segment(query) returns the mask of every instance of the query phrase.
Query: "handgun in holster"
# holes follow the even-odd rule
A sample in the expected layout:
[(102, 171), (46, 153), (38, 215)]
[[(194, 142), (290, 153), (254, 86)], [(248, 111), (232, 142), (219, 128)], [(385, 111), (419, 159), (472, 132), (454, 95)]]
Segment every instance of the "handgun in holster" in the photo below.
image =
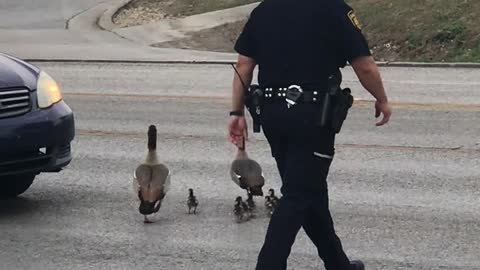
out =
[(258, 134), (261, 130), (261, 116), (264, 99), (264, 93), (262, 89), (261, 89), (259, 85), (251, 85), (247, 90), (245, 97), (245, 105), (251, 116), (253, 120), (253, 132)]
[(328, 83), (328, 90), (325, 94), (320, 114), (317, 123), (321, 127), (330, 127), (335, 133), (339, 133), (344, 122), (348, 114), (349, 110), (353, 104), (353, 97), (349, 88), (343, 89), (341, 88), (342, 76), (341, 72), (339, 70), (333, 74), (329, 76)]

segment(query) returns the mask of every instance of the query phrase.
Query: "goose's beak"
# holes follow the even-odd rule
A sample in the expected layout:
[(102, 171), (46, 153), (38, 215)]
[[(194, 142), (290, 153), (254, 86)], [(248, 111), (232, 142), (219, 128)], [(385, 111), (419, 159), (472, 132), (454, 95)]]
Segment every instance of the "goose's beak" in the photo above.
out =
[(155, 211), (155, 203), (148, 202), (146, 201), (142, 201), (139, 208), (139, 212), (143, 215), (149, 215), (154, 213)]

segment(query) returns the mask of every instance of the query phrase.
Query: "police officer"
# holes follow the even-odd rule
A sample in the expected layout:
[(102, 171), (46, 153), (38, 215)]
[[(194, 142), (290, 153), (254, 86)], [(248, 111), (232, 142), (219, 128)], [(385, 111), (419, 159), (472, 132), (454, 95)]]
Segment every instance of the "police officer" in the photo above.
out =
[[(252, 13), (235, 45), (235, 49), (239, 54), (233, 88), (233, 108), (228, 126), (229, 136), (232, 143), (239, 145), (247, 135), (247, 125), (244, 116), (244, 103), (245, 83), (250, 85), (255, 67), (259, 67), (258, 80), (259, 84), (266, 94), (265, 103), (262, 108), (261, 121), (264, 133), (270, 145), (281, 176), (283, 197), (270, 221), (265, 241), (258, 258), (256, 270), (286, 270), (287, 260), (298, 232), (302, 227), (318, 250), (318, 254), (323, 261), (327, 270), (365, 269), (361, 261), (350, 261), (343, 250), (340, 239), (336, 235), (328, 203), (327, 174), (334, 155), (335, 132), (329, 127), (318, 125), (318, 116), (322, 108), (322, 102), (317, 102), (328, 89), (329, 76), (345, 66), (349, 62), (362, 84), (376, 99), (375, 108), (377, 117), (383, 114), (383, 119), (375, 125), (382, 126), (388, 122), (392, 111), (388, 101), (378, 69), (370, 53), (368, 45), (361, 31), (361, 27), (351, 7), (341, 0), (263, 0)], [(301, 94), (297, 102), (286, 104), (285, 89), (292, 89)]]

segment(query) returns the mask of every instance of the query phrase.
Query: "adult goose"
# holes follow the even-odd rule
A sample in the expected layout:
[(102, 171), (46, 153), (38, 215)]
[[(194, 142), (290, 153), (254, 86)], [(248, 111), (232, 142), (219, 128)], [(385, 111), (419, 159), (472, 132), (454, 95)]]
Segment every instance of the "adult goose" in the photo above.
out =
[(166, 165), (159, 163), (156, 149), (157, 143), (157, 131), (155, 125), (150, 125), (148, 131), (148, 151), (144, 162), (137, 167), (134, 173), (134, 184), (136, 188), (135, 191), (137, 194), (140, 201), (139, 211), (144, 217), (144, 223), (153, 223), (146, 217), (159, 211), (163, 200), (170, 187), (170, 172)]
[(248, 194), (255, 196), (263, 196), (262, 188), (265, 182), (261, 166), (254, 160), (249, 158), (245, 148), (245, 141), (239, 146), (239, 147), (235, 158), (231, 165), (230, 174), (233, 181), (242, 188), (246, 190)]

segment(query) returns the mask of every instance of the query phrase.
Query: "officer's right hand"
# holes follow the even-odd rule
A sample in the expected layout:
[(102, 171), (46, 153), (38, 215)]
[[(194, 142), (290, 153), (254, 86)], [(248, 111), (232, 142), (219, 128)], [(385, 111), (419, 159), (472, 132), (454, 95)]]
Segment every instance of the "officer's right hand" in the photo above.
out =
[(382, 113), (383, 115), (383, 119), (379, 122), (376, 123), (376, 126), (381, 126), (389, 122), (392, 112), (392, 108), (388, 101), (376, 101), (375, 106), (375, 111), (376, 109), (375, 116), (377, 119)]
[(246, 119), (244, 116), (231, 116), (228, 125), (228, 137), (231, 143), (235, 144), (238, 147), (242, 145), (244, 140), (248, 140), (248, 131)]

